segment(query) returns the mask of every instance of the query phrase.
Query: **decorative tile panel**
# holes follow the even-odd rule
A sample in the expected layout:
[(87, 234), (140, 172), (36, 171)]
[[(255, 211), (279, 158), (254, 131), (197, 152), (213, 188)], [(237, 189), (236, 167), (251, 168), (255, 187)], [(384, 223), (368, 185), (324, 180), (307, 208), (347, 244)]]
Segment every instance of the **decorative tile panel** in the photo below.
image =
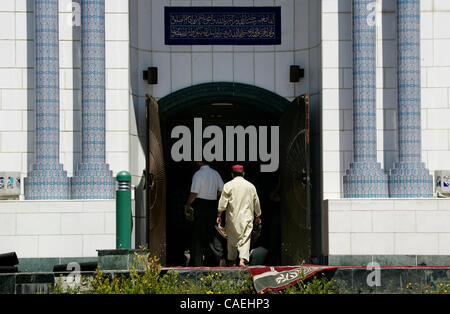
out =
[(82, 161), (79, 165), (72, 180), (72, 199), (115, 199), (115, 179), (105, 160), (105, 135), (106, 131), (105, 120), (105, 6), (104, 0), (88, 1), (81, 1), (82, 9), (82, 121)]
[(371, 18), (375, 11), (373, 0), (354, 0), (353, 5), (353, 117), (353, 127), (354, 141), (353, 146), (354, 160), (343, 179), (344, 197), (349, 198), (381, 198), (388, 197), (388, 179), (377, 160), (376, 143), (376, 34), (375, 21)]
[(69, 180), (59, 161), (59, 35), (58, 0), (35, 0), (35, 34), (36, 58), (36, 159), (32, 170), (24, 180), (25, 198), (32, 200), (59, 199), (67, 199), (69, 195)]
[(398, 46), (397, 61), (398, 71), (397, 75), (398, 83), (398, 136), (399, 160), (391, 171), (389, 178), (389, 192), (391, 198), (433, 197), (433, 180), (432, 176), (421, 161), (421, 87), (420, 42), (420, 0), (397, 0), (397, 28)]

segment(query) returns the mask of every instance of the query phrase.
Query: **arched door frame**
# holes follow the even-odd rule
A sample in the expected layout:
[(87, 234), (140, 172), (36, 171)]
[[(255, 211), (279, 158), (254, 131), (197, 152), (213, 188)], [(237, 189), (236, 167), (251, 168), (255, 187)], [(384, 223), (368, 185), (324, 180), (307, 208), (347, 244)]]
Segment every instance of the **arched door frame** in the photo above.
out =
[[(285, 98), (275, 93), (265, 89), (251, 85), (241, 83), (223, 82), (211, 82), (187, 87), (171, 93), (157, 101), (158, 113), (158, 122), (160, 118), (163, 125), (164, 121), (177, 113), (190, 107), (194, 108), (196, 106), (214, 103), (225, 103), (250, 104), (256, 110), (260, 110), (271, 113), (274, 117), (281, 118), (282, 114), (286, 111), (291, 102)], [(149, 156), (149, 150), (147, 150), (147, 169), (150, 169)], [(151, 186), (150, 177), (147, 174), (147, 186)], [(151, 97), (148, 94), (146, 99), (149, 105)], [(150, 200), (150, 193), (147, 192), (147, 204)], [(147, 129), (150, 130), (148, 121)], [(149, 108), (147, 108), (147, 114), (149, 114)], [(148, 115), (146, 120), (149, 121)], [(150, 147), (150, 142), (147, 146)]]
[(281, 115), (289, 105), (290, 101), (283, 97), (277, 94), (265, 89), (251, 85), (241, 83), (223, 82), (212, 82), (191, 86), (174, 92), (158, 100), (160, 115), (168, 116), (193, 105), (200, 105), (210, 103), (233, 102), (246, 104), (251, 103), (256, 108), (260, 108), (265, 111), (270, 111), (277, 115)]

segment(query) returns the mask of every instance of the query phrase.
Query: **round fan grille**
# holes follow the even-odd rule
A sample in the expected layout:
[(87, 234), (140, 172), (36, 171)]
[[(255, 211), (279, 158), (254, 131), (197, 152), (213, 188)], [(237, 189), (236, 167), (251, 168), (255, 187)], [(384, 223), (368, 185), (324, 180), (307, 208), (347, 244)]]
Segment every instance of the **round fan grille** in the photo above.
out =
[(295, 181), (291, 183), (300, 183), (304, 186), (306, 183), (306, 160), (305, 151), (306, 147), (305, 140), (305, 130), (301, 130), (301, 131), (297, 133), (289, 144), (287, 150), (286, 164), (287, 168), (291, 177)]
[(162, 196), (160, 192), (162, 192), (161, 185), (165, 183), (165, 178), (164, 165), (162, 157), (162, 153), (160, 150), (159, 143), (157, 137), (150, 131), (150, 146), (151, 146), (149, 155), (150, 159), (150, 170), (151, 180), (150, 193), (151, 197), (150, 209), (152, 209), (160, 200)]
[[(297, 133), (287, 147), (286, 162), (286, 179), (288, 195), (296, 206), (305, 207), (305, 195), (307, 179), (306, 160), (305, 130), (303, 129)], [(294, 215), (300, 215), (301, 210), (297, 210)]]

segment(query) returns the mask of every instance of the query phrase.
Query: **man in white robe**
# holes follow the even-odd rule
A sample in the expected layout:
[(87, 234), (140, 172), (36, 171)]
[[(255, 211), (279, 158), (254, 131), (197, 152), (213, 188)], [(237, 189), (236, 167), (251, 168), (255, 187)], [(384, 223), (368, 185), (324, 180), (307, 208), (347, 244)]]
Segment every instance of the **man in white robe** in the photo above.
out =
[(239, 256), (240, 260), (239, 266), (243, 266), (249, 262), (249, 256), (251, 236), (254, 220), (257, 225), (261, 223), (260, 215), (261, 215), (260, 203), (255, 186), (251, 183), (244, 179), (244, 172), (243, 166), (239, 165), (232, 166), (232, 180), (226, 183), (223, 188), (218, 207), (218, 214), (217, 223), (221, 224), (221, 213), (226, 210), (226, 225), (227, 241), (228, 259), (232, 264)]

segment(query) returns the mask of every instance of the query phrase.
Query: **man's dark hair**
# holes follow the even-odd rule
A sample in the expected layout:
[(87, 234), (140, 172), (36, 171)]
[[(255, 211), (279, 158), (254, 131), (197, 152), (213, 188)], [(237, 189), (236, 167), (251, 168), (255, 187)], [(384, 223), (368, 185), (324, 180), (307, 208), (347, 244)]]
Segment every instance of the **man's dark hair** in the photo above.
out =
[(234, 176), (243, 176), (243, 172), (240, 172), (234, 171), (232, 172)]

